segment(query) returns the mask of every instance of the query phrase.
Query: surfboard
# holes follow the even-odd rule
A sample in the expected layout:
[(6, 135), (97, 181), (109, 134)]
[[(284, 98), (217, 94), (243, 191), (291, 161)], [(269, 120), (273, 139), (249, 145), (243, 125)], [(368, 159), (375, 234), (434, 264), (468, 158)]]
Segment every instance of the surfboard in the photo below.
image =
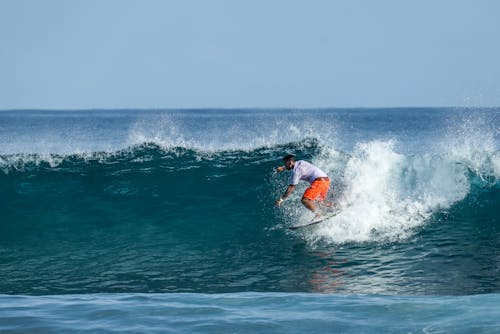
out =
[(327, 214), (323, 216), (318, 219), (316, 219), (307, 224), (289, 227), (290, 230), (295, 230), (307, 227), (313, 226), (317, 224), (321, 223), (335, 216), (340, 213), (340, 209), (339, 211), (332, 212)]

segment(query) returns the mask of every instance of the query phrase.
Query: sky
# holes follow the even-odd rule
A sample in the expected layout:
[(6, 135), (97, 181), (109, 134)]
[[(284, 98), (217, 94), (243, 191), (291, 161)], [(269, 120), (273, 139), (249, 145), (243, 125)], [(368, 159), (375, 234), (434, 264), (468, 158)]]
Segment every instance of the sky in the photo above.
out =
[(134, 108), (279, 108), (455, 106), (500, 106), (500, 1), (492, 0), (364, 0), (326, 1), (262, 0), (71, 0), (0, 0), (0, 109), (89, 109)]

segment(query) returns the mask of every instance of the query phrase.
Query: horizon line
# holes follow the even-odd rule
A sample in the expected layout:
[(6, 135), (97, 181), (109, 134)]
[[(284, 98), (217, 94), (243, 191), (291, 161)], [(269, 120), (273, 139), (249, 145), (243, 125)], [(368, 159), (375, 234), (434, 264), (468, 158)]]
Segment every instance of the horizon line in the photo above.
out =
[(137, 111), (141, 110), (146, 111), (196, 111), (237, 110), (243, 110), (247, 111), (254, 110), (287, 110), (291, 111), (306, 110), (349, 110), (362, 109), (367, 110), (390, 109), (495, 109), (500, 108), (500, 104), (499, 106), (390, 106), (384, 107), (378, 106), (366, 107), (368, 106), (348, 107), (266, 107), (125, 107), (109, 108), (105, 107), (101, 108), (24, 108), (12, 108), (0, 109), (1, 112), (12, 111), (66, 111), (70, 112), (75, 111)]

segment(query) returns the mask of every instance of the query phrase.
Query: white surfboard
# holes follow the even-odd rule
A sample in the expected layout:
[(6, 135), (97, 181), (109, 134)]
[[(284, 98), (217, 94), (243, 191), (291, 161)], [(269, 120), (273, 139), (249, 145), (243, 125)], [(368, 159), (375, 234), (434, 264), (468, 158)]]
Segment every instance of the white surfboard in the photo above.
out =
[(340, 210), (338, 211), (337, 211), (325, 214), (325, 215), (320, 217), (320, 218), (312, 220), (310, 223), (302, 225), (294, 226), (293, 226), (288, 229), (292, 230), (295, 230), (307, 227), (313, 226), (317, 224), (321, 223), (335, 216), (341, 212)]

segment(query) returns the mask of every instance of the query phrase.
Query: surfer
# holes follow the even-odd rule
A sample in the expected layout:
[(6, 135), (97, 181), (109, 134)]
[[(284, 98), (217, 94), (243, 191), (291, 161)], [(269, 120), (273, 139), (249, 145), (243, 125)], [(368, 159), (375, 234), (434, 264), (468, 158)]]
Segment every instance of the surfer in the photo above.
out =
[[(275, 203), (278, 207), (282, 204), (284, 200), (292, 194), (300, 180), (308, 181), (310, 185), (303, 194), (301, 202), (304, 206), (315, 214), (315, 218), (319, 218), (321, 214), (317, 208), (316, 201), (324, 202), (328, 193), (330, 182), (328, 175), (320, 169), (307, 161), (301, 160), (296, 161), (294, 155), (288, 154), (283, 159), (285, 165), (277, 167), (276, 170), (279, 173), (287, 170), (291, 170), (290, 181), (287, 188), (283, 194)], [(326, 203), (327, 206), (331, 206), (331, 203)]]

